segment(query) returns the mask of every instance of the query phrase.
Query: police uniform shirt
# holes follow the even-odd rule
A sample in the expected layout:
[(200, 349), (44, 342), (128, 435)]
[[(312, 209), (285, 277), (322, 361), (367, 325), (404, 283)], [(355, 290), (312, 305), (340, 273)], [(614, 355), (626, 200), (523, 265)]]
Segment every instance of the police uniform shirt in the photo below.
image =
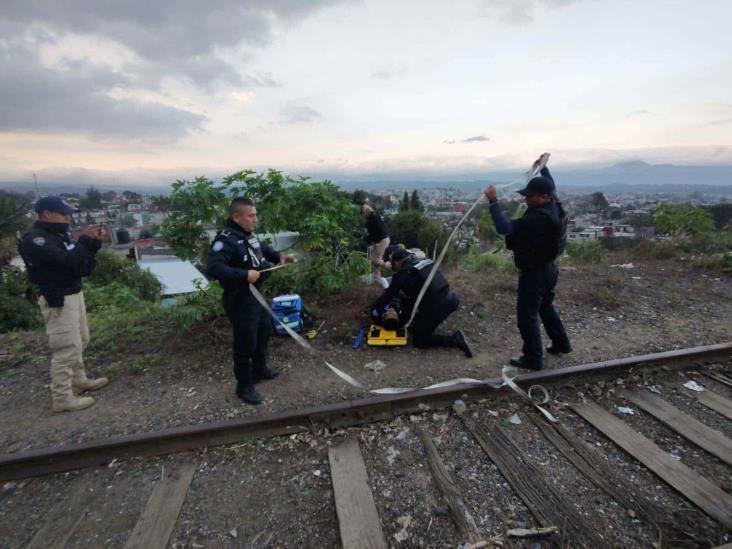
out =
[[(248, 233), (233, 221), (229, 220), (222, 231), (215, 237), (208, 255), (206, 270), (207, 274), (220, 282), (224, 290), (233, 290), (243, 287), (248, 287), (248, 271), (253, 269), (259, 271), (269, 268), (271, 262), (277, 264), (281, 259), (281, 254), (260, 242), (256, 234)], [(262, 275), (254, 286), (259, 287), (264, 279)]]
[(82, 278), (90, 275), (95, 266), (95, 254), (101, 247), (101, 241), (82, 234), (77, 243), (73, 241), (68, 232), (68, 224), (37, 221), (29, 232), (24, 235), (19, 246), (19, 251), (26, 265), (28, 274), (32, 283), (38, 286), (40, 292), (50, 303), (54, 296), (72, 295), (82, 290)]
[[(370, 309), (379, 309), (402, 294), (406, 296), (401, 302), (404, 309), (411, 311), (421, 289), (434, 264), (431, 260), (418, 261), (413, 258), (407, 258), (403, 266), (393, 275), (390, 285), (378, 299), (371, 305)], [(449, 293), (449, 285), (441, 273), (437, 271), (430, 284), (421, 303), (420, 308), (429, 307), (432, 301), (440, 300)]]

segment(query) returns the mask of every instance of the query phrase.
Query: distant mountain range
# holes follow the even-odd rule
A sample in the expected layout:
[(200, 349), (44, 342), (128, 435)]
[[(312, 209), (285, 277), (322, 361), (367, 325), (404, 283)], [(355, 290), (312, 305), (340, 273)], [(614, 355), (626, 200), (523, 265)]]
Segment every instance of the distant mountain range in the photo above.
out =
[[(636, 187), (674, 186), (675, 188), (693, 186), (706, 187), (732, 187), (732, 166), (727, 165), (713, 166), (679, 166), (668, 164), (653, 165), (640, 161), (631, 161), (600, 168), (591, 167), (585, 168), (550, 169), (558, 185), (564, 187), (631, 190)], [(427, 174), (395, 174), (387, 175), (377, 174), (352, 177), (333, 177), (334, 181), (346, 188), (382, 189), (387, 188), (430, 188), (460, 185), (469, 188), (478, 188), (488, 183), (504, 183), (516, 180), (520, 175), (520, 170), (515, 171), (489, 171), (482, 173), (468, 173), (438, 176), (431, 176)]]
[[(652, 165), (642, 161), (632, 161), (615, 164), (609, 167), (563, 168), (551, 169), (559, 188), (598, 189), (608, 191), (636, 190), (643, 192), (647, 190), (658, 191), (660, 185), (668, 190), (689, 192), (689, 186), (699, 191), (718, 190), (727, 191), (732, 185), (732, 165), (679, 166), (670, 164)], [(514, 171), (473, 171), (437, 174), (417, 170), (363, 174), (325, 173), (302, 173), (316, 180), (329, 179), (345, 189), (361, 188), (368, 190), (453, 187), (468, 188), (480, 188), (489, 183), (504, 183), (517, 180), (521, 174), (521, 169)], [(171, 187), (158, 184), (146, 184), (142, 181), (121, 182), (113, 185), (102, 183), (91, 183), (87, 177), (84, 182), (67, 181), (41, 182), (38, 186), (41, 193), (83, 192), (92, 184), (100, 190), (113, 189), (119, 191), (127, 189), (156, 194), (168, 194)], [(34, 190), (34, 183), (27, 181), (0, 182), (0, 188), (24, 192)]]

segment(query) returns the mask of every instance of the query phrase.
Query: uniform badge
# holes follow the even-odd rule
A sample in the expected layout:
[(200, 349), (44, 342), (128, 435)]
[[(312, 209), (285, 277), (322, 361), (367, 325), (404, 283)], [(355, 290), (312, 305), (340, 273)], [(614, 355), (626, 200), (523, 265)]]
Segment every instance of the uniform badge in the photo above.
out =
[(248, 241), (250, 246), (254, 249), (258, 249), (260, 248), (260, 244), (257, 237), (253, 235)]
[(223, 249), (224, 245), (222, 241), (217, 241), (213, 244), (212, 249), (215, 252), (221, 251)]
[(75, 248), (75, 244), (73, 243), (64, 243), (65, 247), (66, 247), (67, 251), (73, 250)]
[(35, 244), (39, 246), (44, 246), (46, 241), (44, 237), (39, 236), (34, 238), (33, 237), (32, 242)]

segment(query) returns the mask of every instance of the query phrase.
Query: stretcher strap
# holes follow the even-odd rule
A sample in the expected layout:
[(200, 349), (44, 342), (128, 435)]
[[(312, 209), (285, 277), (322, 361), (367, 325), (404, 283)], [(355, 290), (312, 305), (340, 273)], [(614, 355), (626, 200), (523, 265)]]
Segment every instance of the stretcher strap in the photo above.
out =
[[(497, 390), (505, 386), (510, 388), (534, 406), (551, 422), (558, 421), (551, 413), (542, 406), (548, 403), (550, 399), (547, 390), (539, 385), (532, 385), (527, 392), (520, 388), (514, 381), (519, 372), (514, 367), (504, 366), (501, 371), (502, 383), (495, 380), (479, 380), (471, 378), (457, 378), (421, 388), (407, 388), (389, 387), (369, 390), (371, 394), (386, 395), (401, 394), (415, 391), (442, 388), (463, 384), (471, 384), (482, 385)], [(324, 363), (339, 377), (354, 387), (364, 390), (364, 386), (361, 382), (327, 362)], [(530, 395), (536, 390), (543, 392), (543, 398), (537, 401)]]

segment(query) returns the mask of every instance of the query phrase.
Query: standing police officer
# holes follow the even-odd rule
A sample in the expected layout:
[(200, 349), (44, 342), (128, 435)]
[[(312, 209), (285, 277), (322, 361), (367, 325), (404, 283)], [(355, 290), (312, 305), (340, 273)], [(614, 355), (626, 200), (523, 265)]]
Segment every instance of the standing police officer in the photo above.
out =
[[(438, 325), (459, 307), (459, 298), (453, 293), (443, 275), (438, 270), (429, 285), (420, 304), (411, 327), (413, 335), (413, 344), (418, 348), (447, 347), (461, 349), (468, 358), (473, 356), (461, 330), (457, 330), (449, 336), (434, 333)], [(378, 299), (370, 305), (369, 311), (380, 310), (401, 295), (400, 302), (403, 308), (402, 323), (409, 318), (419, 293), (434, 266), (433, 262), (428, 259), (418, 261), (405, 249), (401, 248), (392, 251), (391, 260), (395, 270), (390, 285)]]
[(483, 191), (490, 203), (490, 212), (498, 233), (506, 236), (507, 248), (513, 251), (515, 264), (519, 270), (517, 305), (517, 324), (523, 340), (523, 356), (511, 359), (510, 364), (520, 367), (539, 371), (542, 367), (543, 359), (541, 339), (537, 315), (540, 319), (553, 344), (545, 349), (551, 354), (569, 353), (572, 349), (561, 319), (553, 304), (558, 276), (558, 269), (555, 259), (561, 251), (563, 232), (562, 211), (555, 194), (555, 184), (547, 168), (543, 168), (541, 175), (531, 179), (524, 189), (518, 191), (525, 199), (528, 209), (522, 217), (509, 222), (504, 216), (497, 201), (496, 187), (490, 186)]
[(89, 379), (86, 374), (82, 354), (89, 342), (89, 334), (82, 285), (82, 278), (90, 275), (95, 266), (95, 256), (101, 245), (102, 231), (100, 226), (87, 227), (77, 242), (72, 241), (68, 232), (71, 214), (77, 212), (61, 198), (56, 196), (49, 196), (39, 199), (34, 208), (39, 217), (30, 231), (24, 235), (19, 246), (19, 251), (26, 265), (29, 279), (38, 288), (40, 295), (39, 304), (47, 333), (52, 357), (50, 372), (51, 376), (51, 389), (54, 412), (82, 410), (93, 405), (95, 401), (91, 396), (81, 397), (74, 393), (97, 390), (108, 384), (108, 378)]
[(223, 305), (233, 329), (233, 351), (234, 373), (237, 382), (236, 395), (249, 404), (258, 405), (263, 401), (253, 385), (259, 381), (275, 379), (280, 373), (267, 367), (266, 356), (268, 340), (273, 331), (272, 324), (267, 312), (255, 298), (249, 288), (249, 283), (259, 289), (267, 275), (259, 272), (270, 267), (270, 263), (294, 262), (295, 256), (285, 256), (261, 243), (254, 232), (257, 222), (257, 211), (253, 202), (245, 198), (235, 198), (229, 206), (229, 218), (224, 228), (215, 238), (208, 256), (206, 271), (208, 275), (219, 281), (223, 288)]
[(361, 213), (365, 220), (367, 232), (367, 241), (373, 245), (372, 254), (372, 259), (374, 278), (381, 279), (381, 267), (385, 265), (383, 256), (385, 251), (390, 244), (390, 240), (386, 225), (383, 219), (372, 207), (367, 204), (362, 204)]

